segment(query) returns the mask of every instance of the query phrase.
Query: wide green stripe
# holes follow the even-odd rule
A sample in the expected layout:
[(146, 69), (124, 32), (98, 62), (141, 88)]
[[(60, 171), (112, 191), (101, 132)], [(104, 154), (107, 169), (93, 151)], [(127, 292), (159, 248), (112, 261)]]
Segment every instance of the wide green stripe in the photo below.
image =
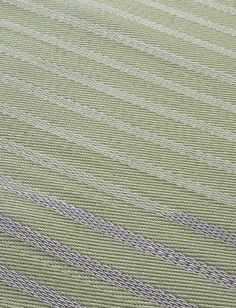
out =
[[(176, 29), (182, 31), (186, 32), (193, 35), (198, 36), (203, 39), (208, 40), (214, 43), (218, 43), (223, 46), (230, 48), (232, 45), (231, 37), (224, 34), (208, 28), (199, 25), (175, 16), (163, 12), (157, 9), (151, 8), (145, 5), (140, 4), (134, 1), (125, 1), (119, 0), (115, 1), (109, 0), (102, 0), (102, 2), (119, 7), (122, 9), (127, 10), (135, 14), (137, 12), (143, 14), (148, 19), (153, 17), (153, 20), (167, 25)], [(77, 1), (69, 1), (70, 5), (66, 6), (65, 2), (53, 0), (49, 2), (40, 0), (33, 0), (32, 2), (66, 13), (73, 15), (78, 16), (80, 13), (78, 9), (79, 5)], [(176, 8), (183, 3), (178, 0), (174, 2), (171, 0), (166, 2), (164, 1), (157, 1), (159, 2)], [(117, 16), (113, 20), (113, 24), (116, 24)], [(121, 24), (117, 25), (117, 28), (122, 28)], [(97, 21), (100, 17), (96, 16), (96, 19), (92, 19)], [(222, 23), (218, 20), (218, 24), (224, 24), (222, 21)], [(191, 4), (189, 3), (187, 8), (191, 7)], [(132, 33), (135, 33), (135, 29), (132, 29)], [(183, 9), (183, 11), (188, 11), (187, 9)], [(236, 48), (235, 43), (233, 48)], [(196, 14), (193, 12), (194, 15), (198, 15)], [(212, 19), (213, 23), (215, 21)]]
[(146, 307), (151, 308), (155, 306), (124, 291), (118, 289), (78, 269), (75, 270), (74, 268), (61, 261), (42, 252), (18, 240), (4, 234), (0, 233), (1, 240), (0, 243), (1, 251), (4, 251), (0, 256), (1, 263), (8, 266), (12, 269), (18, 271), (28, 277), (36, 280), (58, 291), (74, 298), (82, 302), (92, 308), (95, 307), (110, 307), (111, 301), (114, 307), (119, 307), (124, 304), (131, 308), (134, 305), (139, 305), (143, 308)]
[[(7, 308), (45, 308), (50, 307), (50, 306), (37, 301), (37, 300), (30, 296), (26, 295), (21, 291), (15, 289), (0, 281), (0, 291), (1, 289), (0, 296), (0, 307)], [(3, 241), (2, 236), (2, 234), (0, 234), (0, 240)]]
[(236, 8), (236, 4), (234, 0), (217, 0), (217, 2), (221, 3), (228, 6), (232, 6), (232, 7)]
[[(171, 6), (194, 15), (201, 17), (205, 19), (208, 19), (213, 22), (218, 23), (225, 26), (235, 28), (236, 24), (235, 20), (235, 16), (231, 15), (207, 6), (207, 5), (202, 6), (202, 5), (193, 1), (191, 1), (191, 3), (187, 0), (178, 1), (174, 0), (167, 0), (161, 2)], [(216, 0), (215, 3), (219, 2), (220, 1)], [(224, 0), (224, 4), (226, 4), (225, 2)]]
[[(170, 207), (192, 214), (200, 218), (207, 219), (206, 210), (207, 206), (211, 219), (224, 216), (224, 220), (228, 215), (228, 221), (231, 222), (231, 216), (236, 210), (226, 205), (219, 204), (218, 202), (214, 201), (195, 193), (168, 183), (153, 177), (147, 176), (138, 171), (136, 173), (133, 169), (126, 166), (121, 167), (120, 163), (115, 163), (111, 160), (87, 150), (79, 146), (70, 146), (71, 143), (63, 141), (59, 138), (50, 134), (34, 128), (32, 126), (23, 124), (13, 119), (9, 120), (8, 116), (0, 116), (0, 117), (5, 124), (2, 130), (2, 135), (14, 141), (19, 142), (34, 149), (49, 155), (69, 165), (89, 172), (97, 176), (130, 189)], [(18, 135), (13, 132), (17, 129)]]
[[(234, 146), (232, 143), (192, 128), (188, 126), (184, 126), (170, 120), (165, 120), (163, 117), (144, 110), (138, 107), (133, 106), (129, 103), (120, 102), (112, 97), (99, 93), (96, 91), (64, 78), (37, 68), (24, 62), (19, 62), (19, 61), (4, 55), (0, 55), (1, 60), (3, 64), (3, 71), (21, 79), (25, 76), (24, 80), (48, 89), (48, 80), (50, 80), (50, 90), (60, 95), (64, 96), (66, 90), (66, 96), (75, 100), (82, 104), (85, 104), (105, 113), (130, 123), (160, 134), (167, 137), (172, 138), (178, 142), (181, 142), (187, 145), (195, 145), (195, 147), (200, 149), (222, 157), (227, 159), (235, 161), (235, 155)], [(115, 144), (117, 143), (114, 135), (112, 139)], [(192, 138), (193, 133), (196, 137)]]
[[(140, 155), (144, 162), (150, 161), (155, 166), (161, 166), (167, 170), (174, 171), (175, 175), (180, 175), (213, 187), (229, 193), (230, 194), (234, 195), (234, 184), (235, 176), (225, 172), (198, 162), (195, 160), (179, 154), (173, 151), (167, 150), (160, 146), (153, 146), (146, 142), (145, 147), (147, 153), (149, 153), (150, 158), (143, 157), (141, 153), (131, 149), (129, 152), (133, 157), (139, 157)], [(34, 115), (39, 119), (43, 119), (51, 123), (55, 123), (60, 128), (65, 127), (65, 131), (74, 131), (73, 127), (69, 128), (66, 121), (67, 117), (63, 108), (64, 120), (62, 123), (60, 116), (62, 111), (61, 108), (54, 108), (55, 106), (36, 99), (32, 100), (32, 96), (19, 95), (19, 93), (11, 92), (12, 88), (4, 85), (4, 89), (8, 92), (4, 100), (10, 106), (17, 107), (18, 110), (23, 110), (27, 113)], [(114, 161), (110, 159), (105, 159), (104, 170), (108, 172), (121, 164), (114, 165)], [(137, 138), (130, 139), (132, 137), (124, 133), (124, 138), (128, 137), (126, 142), (128, 143), (132, 142), (134, 146), (141, 141)], [(82, 133), (82, 135), (92, 137), (91, 140), (95, 140), (88, 131), (83, 131), (83, 129), (79, 129), (78, 133)], [(88, 122), (84, 119), (81, 120), (77, 115), (74, 117), (77, 124), (79, 119), (81, 128), (81, 121), (85, 121), (85, 126)], [(25, 125), (25, 123), (17, 120), (12, 121), (18, 126)], [(75, 143), (69, 142), (67, 144), (72, 146), (75, 150), (76, 146)], [(125, 155), (126, 151), (125, 148), (120, 148), (118, 144), (118, 149), (122, 151)], [(4, 116), (2, 120), (8, 121), (10, 116)], [(91, 126), (91, 130), (93, 130), (95, 122), (89, 122)], [(167, 156), (169, 159), (163, 162), (163, 156)], [(180, 169), (184, 163), (186, 166), (183, 170)], [(143, 182), (148, 181), (147, 174)], [(68, 115), (68, 122), (71, 117), (70, 112)], [(99, 155), (99, 161), (104, 157)], [(113, 165), (108, 168), (109, 163), (109, 162)], [(224, 182), (222, 182), (222, 175), (224, 178)], [(84, 165), (86, 168), (91, 166)], [(47, 111), (45, 114), (45, 107)], [(117, 149), (112, 147), (113, 150)], [(123, 171), (126, 172), (127, 168)], [(156, 154), (158, 151), (158, 157)], [(141, 175), (139, 170), (138, 173)], [(136, 179), (136, 169), (135, 176)]]
[[(164, 12), (162, 11), (136, 2), (132, 3), (128, 6), (125, 2), (121, 0), (117, 0), (115, 5), (123, 9), (129, 9), (133, 13), (137, 13), (141, 16), (145, 17), (154, 21), (158, 20), (158, 22), (170, 27), (172, 27), (177, 30), (182, 31), (208, 41), (214, 44), (217, 44), (224, 47), (235, 50), (236, 46), (232, 41), (231, 36), (225, 34), (189, 21), (183, 19)], [(175, 3), (172, 1), (167, 3), (167, 2), (162, 1), (161, 4), (169, 4), (170, 6), (175, 7)], [(114, 1), (110, 0), (104, 0), (102, 1), (112, 5)], [(192, 14), (196, 15), (195, 13)], [(180, 1), (177, 2), (180, 3)]]
[[(234, 267), (231, 262), (225, 262), (221, 260), (230, 260), (234, 255), (234, 249), (212, 239), (175, 224), (170, 222), (165, 221), (155, 214), (147, 213), (146, 211), (133, 206), (131, 207), (108, 196), (103, 193), (79, 183), (75, 184), (73, 180), (67, 181), (65, 177), (61, 178), (57, 173), (50, 174), (51, 172), (44, 168), (40, 167), (32, 167), (35, 165), (28, 162), (25, 165), (25, 161), (20, 159), (20, 167), (16, 160), (6, 159), (2, 158), (6, 167), (10, 170), (9, 165), (12, 165), (12, 169), (18, 172), (13, 177), (27, 183), (27, 176), (32, 183), (47, 193), (83, 208), (93, 212), (95, 214), (101, 216), (130, 229), (141, 233), (162, 244), (167, 245), (179, 251), (201, 259), (213, 265), (221, 267), (229, 271), (234, 271)], [(219, 257), (216, 258), (214, 251), (218, 251)], [(223, 215), (224, 220), (222, 222), (227, 221)], [(38, 186), (37, 182), (42, 183)]]
[[(156, 2), (193, 15), (209, 21), (209, 25), (200, 25), (201, 21), (188, 20), (140, 3), (143, 0), (93, 0), (98, 4), (108, 5), (146, 19), (147, 24), (129, 19), (89, 5), (89, 1), (23, 0), (22, 4), (36, 4), (50, 10), (80, 19), (95, 27), (88, 31), (76, 26), (34, 13), (18, 7), (20, 3), (4, 0), (0, 5), (1, 28), (0, 33), (1, 48), (0, 57), (2, 77), (0, 84), (1, 101), (0, 124), (3, 143), (0, 152), (0, 177), (6, 177), (49, 196), (92, 214), (127, 230), (119, 237), (105, 232), (100, 224), (98, 228), (91, 228), (81, 220), (75, 222), (75, 216), (68, 218), (4, 188), (0, 188), (0, 214), (5, 215), (102, 263), (197, 306), (209, 308), (233, 308), (236, 301), (236, 295), (230, 288), (230, 279), (223, 285), (219, 285), (219, 270), (224, 271), (221, 278), (236, 274), (235, 246), (228, 245), (214, 235), (200, 234), (200, 226), (187, 227), (188, 222), (179, 223), (152, 211), (156, 206), (203, 221), (236, 234), (234, 201), (236, 196), (235, 185), (236, 146), (233, 142), (236, 136), (235, 89), (231, 84), (235, 80), (236, 20), (234, 15), (195, 1), (161, 0)], [(130, 293), (97, 278), (60, 260), (0, 231), (0, 264), (80, 302), (89, 308), (154, 307), (151, 303)], [(0, 308), (49, 307), (34, 298), (0, 281)], [(135, 238), (130, 242), (124, 238), (130, 231), (142, 236), (158, 245), (163, 245), (165, 254), (159, 260), (158, 253), (151, 255), (152, 246), (132, 246)], [(58, 67), (52, 73), (37, 62), (38, 67), (21, 59), (21, 52)], [(151, 55), (151, 49), (144, 53), (127, 42), (131, 37), (142, 45), (161, 48), (166, 54)], [(177, 31), (171, 35), (151, 28), (149, 21)], [(173, 64), (177, 58), (164, 60), (169, 52), (191, 62)], [(202, 261), (209, 270), (210, 279), (200, 276)], [(78, 50), (69, 51), (71, 44), (92, 52), (82, 56)], [(214, 0), (219, 4), (235, 7), (234, 0)], [(23, 88), (32, 83), (34, 94), (30, 94), (19, 88), (20, 80)], [(105, 28), (107, 38), (95, 34), (96, 26)], [(77, 72), (77, 81), (68, 75), (69, 70)], [(124, 36), (116, 41), (111, 38), (114, 33)], [(197, 275), (191, 268), (195, 263), (192, 257), (200, 267), (196, 269)], [(53, 96), (44, 100), (42, 96), (43, 91)], [(50, 37), (56, 38), (56, 47), (50, 43)], [(180, 254), (188, 257), (190, 264), (185, 263)], [(176, 92), (169, 87), (185, 86)], [(85, 81), (82, 76), (94, 81), (93, 85)], [(212, 276), (211, 265), (215, 268), (216, 278)], [(100, 58), (91, 60), (96, 52)], [(202, 152), (188, 152), (186, 146), (193, 150)], [(121, 92), (111, 93), (113, 87)], [(192, 123), (184, 124), (192, 116)], [(78, 110), (68, 106), (69, 101)], [(196, 63), (206, 67), (198, 69)], [(191, 36), (195, 39), (194, 44), (190, 42)], [(14, 58), (14, 49), (19, 52)], [(179, 30), (181, 37), (175, 38)], [(35, 93), (37, 85), (40, 95)], [(24, 146), (28, 154), (24, 157)], [(190, 35), (184, 40), (184, 33)], [(214, 68), (218, 75), (214, 77)], [(150, 204), (149, 210), (144, 206)], [(176, 142), (180, 144), (176, 150)]]
[[(118, 30), (123, 31), (129, 35), (136, 37), (141, 40), (162, 48), (167, 50), (176, 54), (209, 66), (229, 73), (233, 73), (234, 71), (230, 64), (232, 60), (230, 57), (224, 57), (216, 53), (200, 47), (198, 47), (182, 40), (176, 38), (172, 36), (169, 36), (156, 30), (147, 27), (134, 21), (133, 22), (129, 20), (104, 11), (97, 9), (90, 5), (77, 2), (77, 10), (79, 10), (80, 14), (83, 18), (87, 18), (88, 22), (92, 18), (94, 21), (96, 15), (96, 23), (102, 25), (106, 24), (106, 26), (113, 27), (114, 31)], [(127, 9), (134, 14), (135, 10), (132, 9), (127, 6), (122, 10), (127, 11)], [(109, 4), (114, 8), (118, 7), (116, 1)], [(155, 22), (159, 23), (159, 19), (154, 19)], [(137, 16), (141, 16), (139, 12), (137, 12)], [(106, 4), (107, 0), (103, 1)], [(232, 18), (232, 24), (233, 22), (233, 15)], [(69, 1), (74, 3), (74, 1)], [(235, 62), (235, 59), (232, 61)]]
[[(185, 114), (226, 129), (233, 130), (232, 124), (236, 118), (235, 114), (226, 111), (214, 106), (210, 106), (207, 101), (203, 102), (177, 93), (151, 83), (139, 78), (133, 77), (119, 71), (72, 53), (34, 39), (30, 39), (23, 35), (6, 30), (2, 30), (2, 42), (7, 44), (13, 47), (24, 51), (28, 51), (30, 46), (34, 46), (30, 51), (31, 54), (38, 56), (48, 61), (67, 68), (75, 70), (82, 74), (88, 74), (94, 79), (105, 83), (114, 87), (123, 89), (130, 93), (134, 92), (136, 96), (141, 96), (153, 102), (170, 108)], [(112, 98), (110, 99), (118, 101), (118, 105), (124, 106), (134, 107), (129, 103), (121, 103), (118, 99)], [(162, 123), (167, 125), (174, 122), (172, 120), (162, 119)], [(142, 110), (143, 113), (151, 117), (153, 115), (146, 110)], [(103, 107), (108, 109), (111, 105), (110, 100)], [(117, 79), (123, 80), (121, 84), (117, 83)], [(65, 43), (69, 40), (65, 39)]]
[[(233, 101), (233, 87), (209, 77), (203, 75), (190, 70), (184, 69), (178, 66), (156, 58), (147, 54), (143, 53), (119, 43), (115, 43), (109, 39), (105, 39), (93, 33), (73, 27), (63, 23), (63, 29), (61, 28), (62, 23), (60, 23), (48, 18), (42, 17), (27, 11), (27, 15), (32, 16), (32, 18), (29, 18), (30, 22), (30, 27), (37, 29), (45, 28), (48, 22), (51, 28), (52, 24), (60, 30), (60, 37), (65, 30), (69, 39), (72, 39), (86, 47), (97, 50), (104, 54), (104, 50), (109, 50), (109, 56), (113, 57), (120, 60), (121, 59), (127, 63), (152, 72), (161, 72), (162, 77), (172, 80), (181, 80), (181, 84), (195, 88), (197, 82), (198, 90), (225, 100)], [(25, 19), (26, 11), (11, 6), (11, 20)], [(22, 10), (22, 18), (20, 18), (21, 14), (17, 12), (17, 17), (14, 18), (14, 14), (15, 10)], [(45, 5), (53, 6), (51, 2)], [(66, 13), (66, 8), (62, 10)], [(66, 29), (70, 29), (68, 33)], [(72, 15), (76, 13), (71, 12)], [(33, 19), (34, 24), (31, 23)], [(5, 13), (4, 14), (5, 19)]]
[[(18, 220), (59, 241), (68, 245), (73, 248), (79, 249), (83, 253), (85, 253), (130, 275), (138, 278), (155, 286), (176, 294), (177, 295), (200, 304), (204, 303), (209, 304), (207, 297), (211, 296), (220, 301), (219, 297), (224, 297), (224, 301), (232, 301), (235, 297), (234, 292), (228, 290), (204, 279), (199, 278), (195, 275), (186, 272), (174, 266), (145, 255), (144, 253), (138, 252), (123, 245), (118, 244), (111, 240), (102, 240), (103, 236), (94, 233), (72, 223), (67, 222), (67, 220), (53, 214), (46, 210), (37, 208), (33, 209), (32, 204), (22, 201), (17, 198), (10, 196), (9, 199), (11, 206), (6, 206), (1, 210), (4, 214), (9, 215), (13, 218)], [(143, 271), (138, 273), (137, 269), (141, 267)], [(70, 236), (75, 233), (77, 236)], [(32, 215), (28, 215), (32, 210)], [(8, 198), (4, 201), (7, 203)]]

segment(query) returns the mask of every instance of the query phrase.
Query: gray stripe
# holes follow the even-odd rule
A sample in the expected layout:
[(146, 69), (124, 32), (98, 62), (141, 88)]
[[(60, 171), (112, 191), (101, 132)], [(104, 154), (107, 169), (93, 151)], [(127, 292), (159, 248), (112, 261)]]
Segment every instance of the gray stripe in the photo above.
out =
[(79, 46), (48, 35), (31, 29), (27, 28), (15, 23), (2, 19), (0, 22), (0, 27), (6, 28), (10, 30), (16, 31), (29, 37), (34, 38), (58, 47), (69, 51), (75, 54), (81, 55), (89, 59), (113, 68), (117, 69), (130, 75), (139, 78), (166, 88), (173, 91), (203, 102), (216, 107), (226, 110), (230, 112), (236, 113), (236, 107), (230, 103), (190, 88), (184, 86), (151, 73), (139, 69), (115, 60), (108, 57)]
[(0, 215), (0, 230), (12, 236), (16, 237), (49, 254), (64, 261), (72, 266), (77, 267), (117, 287), (119, 287), (151, 302), (162, 305), (163, 307), (174, 308), (172, 307), (180, 308), (178, 307), (187, 308), (197, 308), (197, 306), (193, 304), (189, 304), (183, 300), (143, 282), (137, 279), (131, 277), (119, 271), (97, 261), (92, 259), (76, 250), (72, 249), (65, 245), (63, 245), (56, 241), (38, 232), (34, 231), (28, 227), (20, 224), (19, 222), (11, 220), (12, 219)]
[(111, 159), (127, 165), (142, 172), (158, 178), (169, 183), (204, 196), (210, 199), (212, 199), (218, 202), (222, 202), (227, 199), (231, 201), (231, 197), (217, 190), (213, 189), (208, 186), (177, 175), (168, 170), (166, 170), (158, 166), (126, 154), (94, 141), (80, 134), (73, 133), (39, 118), (32, 116), (5, 104), (0, 104), (0, 112), (11, 117), (48, 132), (61, 138), (77, 144), (95, 152)]
[(200, 25), (214, 30), (220, 32), (227, 34), (227, 35), (236, 36), (236, 30), (217, 23), (211, 21), (195, 15), (189, 13), (184, 11), (179, 10), (161, 3), (156, 0), (155, 1), (149, 0), (133, 0), (135, 1), (149, 6), (165, 12), (169, 14), (173, 15), (186, 20)]
[(233, 15), (236, 15), (236, 8), (230, 7), (212, 0), (194, 0), (194, 1), (203, 5), (208, 6), (211, 8), (214, 8), (220, 11), (224, 11), (222, 12)]
[[(87, 226), (92, 229), (98, 231), (124, 243), (128, 244), (134, 248), (139, 249), (156, 257), (161, 258), (184, 268), (189, 271), (193, 270), (196, 274), (196, 269), (189, 269), (188, 263), (189, 258), (181, 254), (181, 260), (185, 260), (185, 263), (180, 263), (178, 262), (180, 254), (163, 246), (156, 243), (140, 234), (135, 233), (127, 229), (121, 227), (94, 215), (79, 208), (41, 193), (25, 185), (22, 185), (15, 182), (6, 177), (0, 177), (0, 188), (17, 195), (39, 205), (50, 209), (62, 215), (82, 224)], [(179, 223), (181, 221), (173, 220), (177, 217), (183, 217), (188, 224), (188, 226), (204, 234), (212, 236), (216, 239), (232, 245), (236, 247), (236, 234), (227, 231), (219, 228), (218, 227), (180, 213), (172, 211), (172, 213), (168, 216), (163, 213), (163, 218), (171, 218), (172, 215), (172, 220)], [(171, 252), (171, 258), (168, 257), (170, 250)]]
[(166, 138), (151, 132), (149, 132), (140, 128), (112, 117), (100, 112), (98, 112), (85, 106), (66, 98), (57, 95), (41, 88), (25, 82), (9, 75), (0, 73), (0, 81), (10, 85), (28, 93), (34, 95), (43, 99), (51, 102), (59, 106), (80, 114), (84, 116), (100, 122), (104, 124), (108, 125), (121, 131), (155, 144), (163, 146), (163, 147), (179, 153), (182, 155), (186, 155), (194, 159), (230, 173), (233, 173), (235, 169), (235, 165), (229, 161), (221, 159), (212, 155), (193, 148)]
[(210, 77), (232, 85), (236, 85), (236, 78), (232, 75), (214, 69), (207, 66), (183, 57), (172, 53), (158, 47), (143, 42), (135, 39), (101, 26), (90, 23), (82, 19), (76, 18), (67, 14), (55, 11), (25, 0), (1, 0), (4, 2), (15, 5), (40, 15), (54, 19), (60, 22), (66, 23), (79, 28), (84, 29), (88, 31), (117, 42), (131, 47), (139, 50), (143, 52), (165, 60), (171, 63), (185, 68), (188, 70), (192, 70)]
[[(136, 159), (135, 157), (129, 156), (108, 147), (104, 145), (99, 144), (90, 139), (78, 134), (74, 134), (70, 132), (64, 130), (40, 119), (26, 115), (25, 113), (17, 112), (15, 108), (10, 108), (4, 104), (0, 107), (0, 111), (2, 112), (36, 127), (47, 131), (60, 137), (75, 143), (95, 152), (115, 160), (119, 161), (121, 163), (129, 165), (131, 167), (147, 173), (153, 176), (157, 176), (164, 180), (174, 184), (179, 180), (177, 177), (173, 178), (173, 175), (169, 174), (169, 172), (162, 169), (146, 162), (141, 159)], [(180, 223), (206, 234), (210, 235), (225, 242), (233, 243), (232, 242), (233, 237), (224, 230), (222, 231), (215, 226), (209, 226), (204, 222), (188, 216), (181, 213), (176, 213), (172, 210), (171, 213), (165, 214), (164, 216), (178, 223)], [(181, 179), (182, 182), (186, 180)]]
[[(71, 178), (84, 183), (92, 187), (114, 196), (114, 197), (123, 201), (127, 203), (147, 209), (158, 213), (163, 212), (163, 209), (168, 211), (168, 208), (146, 197), (144, 197), (138, 194), (113, 183), (94, 176), (80, 169), (76, 169), (69, 166), (60, 161), (48, 156), (44, 154), (19, 144), (11, 141), (5, 138), (1, 137), (0, 140), (0, 147), (15, 154), (23, 157), (36, 163), (61, 173)], [(199, 189), (198, 193), (201, 193), (206, 196), (220, 203), (231, 206), (236, 206), (236, 198), (232, 196), (203, 185), (194, 182), (195, 186), (195, 190)], [(189, 181), (189, 185), (193, 185), (191, 181)]]
[(141, 108), (146, 109), (150, 111), (164, 116), (175, 121), (209, 133), (221, 138), (225, 139), (231, 142), (236, 142), (236, 134), (232, 132), (213, 125), (197, 119), (175, 111), (169, 108), (156, 103), (150, 102), (142, 98), (129, 93), (118, 89), (111, 86), (95, 80), (90, 78), (85, 75), (82, 75), (70, 69), (66, 69), (63, 67), (44, 61), (40, 57), (35, 57), (29, 54), (6, 46), (2, 44), (0, 46), (0, 51), (8, 55), (26, 62), (30, 64), (45, 70), (59, 75), (97, 90), (97, 91), (105, 93), (114, 97), (130, 103)]
[[(50, 304), (51, 307), (60, 308), (66, 308), (64, 307), (73, 308), (85, 308), (85, 306), (78, 303), (77, 301), (69, 299), (68, 297), (64, 296), (49, 288), (44, 285), (26, 277), (4, 266), (0, 266), (0, 281), (3, 281), (9, 285), (24, 292), (25, 293), (34, 297), (35, 297), (45, 303)], [(2, 218), (0, 214), (0, 223)], [(1, 224), (0, 227), (1, 230)]]
[[(88, 5), (91, 5), (99, 9), (110, 13), (120, 17), (126, 18), (133, 22), (136, 22), (150, 28), (182, 40), (186, 41), (190, 43), (221, 54), (225, 56), (230, 56), (228, 57), (236, 58), (236, 52), (217, 45), (201, 39), (180, 31), (171, 28), (150, 20), (141, 17), (120, 9), (106, 4), (91, 0), (80, 0), (79, 4), (84, 3)], [(196, 1), (205, 2), (205, 0), (194, 0)]]

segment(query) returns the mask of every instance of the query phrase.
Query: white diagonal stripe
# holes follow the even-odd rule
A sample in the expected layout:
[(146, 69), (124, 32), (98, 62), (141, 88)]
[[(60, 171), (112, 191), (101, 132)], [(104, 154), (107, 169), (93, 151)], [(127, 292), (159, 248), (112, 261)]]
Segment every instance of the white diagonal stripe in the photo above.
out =
[[(97, 143), (94, 141), (80, 134), (73, 133), (55, 125), (49, 123), (39, 118), (32, 116), (5, 104), (1, 104), (0, 107), (0, 112), (13, 118), (31, 125), (39, 129), (41, 129), (57, 136), (68, 141), (75, 143), (88, 149), (111, 159), (127, 165), (131, 167), (140, 171), (159, 178), (169, 183), (207, 197), (207, 198), (211, 198), (215, 195), (219, 195), (219, 197), (215, 199), (217, 202), (220, 197), (220, 192), (213, 190), (209, 187), (198, 182), (195, 182), (187, 178), (184, 178), (175, 174), (168, 170), (164, 169), (159, 166), (152, 164), (143, 160), (111, 148), (105, 145)], [(235, 168), (236, 171), (236, 165)]]
[[(72, 179), (79, 181), (113, 196), (127, 203), (160, 213), (164, 209), (168, 212), (168, 208), (146, 197), (140, 195), (128, 189), (124, 188), (109, 181), (104, 180), (80, 169), (76, 169), (40, 152), (33, 150), (18, 143), (16, 143), (6, 138), (0, 137), (0, 148), (4, 149), (24, 158), (42, 165), (65, 175)], [(186, 188), (191, 191), (204, 196), (217, 202), (230, 206), (236, 206), (236, 198), (232, 196), (202, 184), (178, 177), (178, 178), (169, 173), (167, 174), (163, 171), (162, 176), (169, 179), (175, 185)]]
[(1, 0), (4, 2), (12, 4), (18, 6), (35, 13), (74, 26), (96, 34), (122, 44), (124, 44), (140, 51), (154, 56), (165, 60), (171, 63), (182, 67), (188, 70), (193, 70), (197, 72), (210, 77), (226, 83), (230, 85), (236, 85), (236, 77), (230, 74), (225, 73), (209, 67), (207, 66), (175, 54), (168, 51), (144, 42), (135, 39), (122, 34), (100, 26), (96, 24), (90, 23), (85, 20), (73, 17), (73, 16), (66, 14), (37, 5), (29, 1), (23, 0)]
[(158, 114), (160, 114), (168, 118), (181, 123), (211, 134), (216, 135), (216, 136), (227, 140), (231, 142), (236, 142), (236, 134), (228, 130), (223, 129), (190, 116), (180, 113), (162, 105), (157, 103), (150, 102), (142, 98), (116, 88), (93, 79), (74, 71), (55, 64), (50, 62), (47, 62), (42, 59), (38, 57), (33, 56), (28, 53), (13, 49), (5, 45), (0, 44), (0, 52), (4, 53), (12, 57), (19, 59), (28, 63), (35, 66), (51, 72), (58, 75), (63, 76), (69, 79), (87, 86), (97, 90), (97, 91), (105, 93), (114, 97), (130, 103), (134, 105)]
[[(80, 3), (84, 3), (95, 7), (101, 10), (108, 12), (117, 16), (125, 18), (131, 21), (136, 22), (150, 28), (182, 40), (198, 46), (221, 54), (225, 56), (231, 57), (236, 59), (236, 52), (232, 50), (217, 45), (185, 33), (158, 23), (141, 17), (115, 7), (97, 1), (91, 0), (81, 0)], [(201, 1), (205, 3), (205, 0)], [(199, 0), (194, 0), (197, 1)]]
[(236, 30), (217, 23), (211, 21), (195, 15), (191, 14), (187, 12), (176, 9), (170, 6), (168, 6), (156, 0), (157, 1), (147, 0), (133, 0), (140, 3), (165, 12), (169, 14), (173, 15), (186, 20), (200, 25), (228, 35), (235, 36), (236, 36)]
[[(58, 200), (40, 192), (28, 186), (20, 184), (12, 180), (8, 177), (0, 177), (0, 189), (13, 193), (20, 197), (28, 200), (36, 204), (50, 209), (57, 213), (58, 213), (75, 221), (75, 222), (83, 224), (94, 230), (101, 232), (113, 238), (122, 242), (127, 243), (131, 246), (149, 253), (154, 256), (158, 256), (157, 250), (158, 251), (156, 243), (141, 234), (135, 233), (131, 230), (125, 229), (118, 225), (115, 225), (111, 222), (77, 207), (76, 207), (61, 200)], [(176, 212), (172, 210), (171, 215), (166, 215), (163, 213), (162, 217), (180, 224), (206, 235), (222, 241), (227, 244), (234, 246), (236, 246), (236, 234), (228, 231), (217, 226), (187, 215), (185, 214)], [(182, 216), (182, 220), (178, 219)]]
[(233, 15), (236, 15), (236, 8), (227, 6), (221, 3), (215, 2), (217, 1), (209, 0), (194, 0), (194, 1), (203, 5), (208, 6), (211, 8), (214, 8), (220, 11), (224, 11), (222, 12)]
[(122, 121), (118, 119), (92, 109), (71, 100), (52, 93), (49, 91), (25, 82), (9, 75), (0, 73), (0, 81), (27, 93), (31, 94), (62, 107), (109, 126), (118, 129), (118, 130), (142, 139), (155, 144), (160, 145), (172, 151), (180, 153), (182, 155), (186, 155), (201, 162), (205, 163), (209, 165), (225, 171), (229, 173), (234, 173), (235, 165), (229, 161), (220, 158), (185, 145), (166, 138), (155, 133), (150, 132)]
[(215, 107), (223, 109), (236, 114), (236, 107), (230, 103), (190, 88), (166, 79), (155, 74), (133, 67), (122, 62), (117, 61), (101, 54), (73, 44), (37, 31), (33, 30), (12, 22), (2, 19), (0, 22), (0, 27), (6, 28), (10, 30), (16, 31), (29, 37), (34, 38), (74, 53), (103, 64), (110, 67), (117, 69), (128, 74), (129, 75), (137, 77), (166, 88), (173, 91), (203, 102)]

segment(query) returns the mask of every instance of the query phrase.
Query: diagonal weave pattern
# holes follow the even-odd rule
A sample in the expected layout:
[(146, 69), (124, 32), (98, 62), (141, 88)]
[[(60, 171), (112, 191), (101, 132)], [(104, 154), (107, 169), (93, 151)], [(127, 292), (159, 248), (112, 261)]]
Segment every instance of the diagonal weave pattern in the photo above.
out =
[(0, 251), (0, 308), (40, 308), (45, 307), (68, 308), (152, 308), (156, 307), (177, 308), (236, 308), (236, 73), (236, 3), (232, 0), (115, 0), (0, 0)]

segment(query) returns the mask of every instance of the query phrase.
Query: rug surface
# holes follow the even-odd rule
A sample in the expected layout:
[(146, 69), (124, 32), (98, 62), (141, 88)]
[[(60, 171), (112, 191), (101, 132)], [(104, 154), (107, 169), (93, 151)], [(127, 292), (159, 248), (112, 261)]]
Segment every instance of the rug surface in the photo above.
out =
[(0, 0), (0, 286), (0, 308), (41, 308), (45, 307), (68, 308), (152, 308), (156, 307), (177, 308), (236, 308), (236, 63), (236, 0)]

